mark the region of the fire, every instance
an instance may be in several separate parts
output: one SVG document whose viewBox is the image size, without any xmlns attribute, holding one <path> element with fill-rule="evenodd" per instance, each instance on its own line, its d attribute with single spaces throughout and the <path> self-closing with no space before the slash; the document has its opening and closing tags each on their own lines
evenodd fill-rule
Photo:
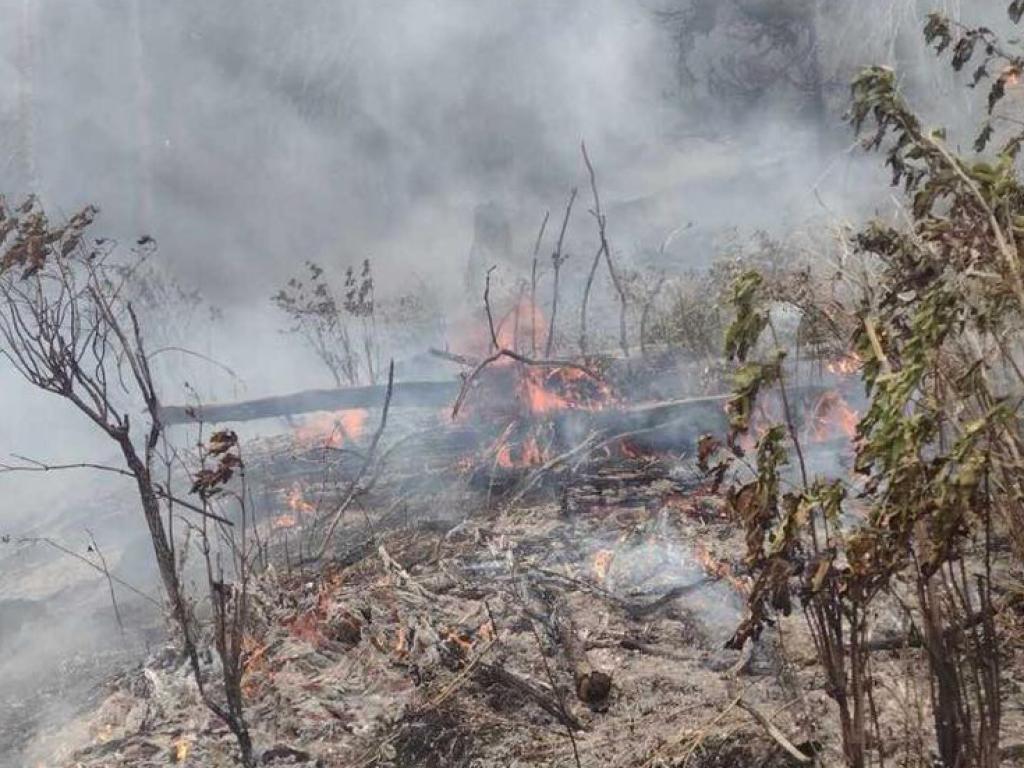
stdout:
<svg viewBox="0 0 1024 768">
<path fill-rule="evenodd" d="M 826 368 L 828 372 L 836 375 L 847 376 L 855 373 L 860 369 L 862 362 L 859 356 L 852 352 L 827 363 Z"/>
<path fill-rule="evenodd" d="M 184 762 L 187 758 L 190 750 L 190 743 L 183 737 L 174 743 L 174 761 L 178 763 Z"/>
<path fill-rule="evenodd" d="M 812 408 L 808 422 L 808 430 L 812 440 L 820 442 L 844 437 L 851 440 L 856 436 L 857 426 L 860 418 L 858 412 L 852 408 L 838 392 L 830 391 L 823 394 Z"/>
<path fill-rule="evenodd" d="M 495 332 L 500 348 L 531 353 L 535 342 L 540 349 L 546 344 L 547 334 L 547 325 L 541 312 L 531 301 L 524 293 L 496 323 Z"/>
<path fill-rule="evenodd" d="M 298 526 L 303 516 L 313 514 L 316 510 L 315 505 L 305 499 L 301 486 L 296 481 L 287 492 L 285 496 L 286 505 L 290 511 L 279 516 L 273 520 L 271 524 L 274 529 L 286 529 Z"/>
<path fill-rule="evenodd" d="M 289 490 L 286 497 L 286 501 L 289 509 L 296 513 L 307 514 L 311 513 L 315 511 L 315 506 L 304 499 L 302 490 L 298 482 L 295 482 Z"/>
<path fill-rule="evenodd" d="M 365 409 L 352 409 L 333 412 L 322 412 L 308 418 L 302 426 L 295 430 L 294 436 L 297 441 L 304 443 L 314 443 L 332 447 L 339 447 L 346 443 L 357 439 L 362 435 L 368 415 Z"/>
<path fill-rule="evenodd" d="M 408 632 L 405 626 L 400 626 L 398 630 L 394 644 L 392 649 L 394 654 L 401 657 L 407 655 L 410 649 Z"/>
<path fill-rule="evenodd" d="M 709 575 L 725 581 L 739 593 L 745 595 L 749 593 L 750 585 L 745 579 L 736 575 L 728 562 L 717 558 L 711 552 L 704 544 L 698 541 L 694 543 L 693 550 L 694 556 L 697 561 Z"/>
<path fill-rule="evenodd" d="M 549 459 L 548 451 L 541 447 L 540 442 L 536 434 L 532 430 L 524 439 L 513 439 L 509 437 L 517 424 L 513 423 L 496 442 L 493 449 L 497 466 L 506 469 L 521 467 L 539 466 Z"/>
<path fill-rule="evenodd" d="M 252 698 L 258 690 L 257 675 L 265 672 L 268 665 L 268 660 L 267 656 L 268 646 L 256 640 L 249 635 L 245 635 L 242 640 L 243 652 L 243 670 L 242 689 L 246 696 Z"/>
<path fill-rule="evenodd" d="M 1014 66 L 1006 68 L 1002 73 L 1001 78 L 1007 87 L 1011 87 L 1019 85 L 1021 82 L 1021 70 Z"/>
<path fill-rule="evenodd" d="M 271 524 L 273 529 L 287 529 L 295 527 L 298 525 L 298 520 L 295 515 L 285 513 L 279 516 L 274 519 Z"/>
<path fill-rule="evenodd" d="M 593 571 L 596 577 L 599 582 L 605 582 L 613 562 L 615 554 L 613 550 L 607 549 L 602 549 L 597 552 L 594 558 L 593 565 Z"/>
<path fill-rule="evenodd" d="M 613 400 L 611 391 L 607 385 L 576 368 L 560 367 L 551 369 L 533 368 L 526 369 L 522 378 L 522 386 L 521 399 L 532 414 L 540 415 L 567 410 L 599 410 L 605 407 Z"/>
</svg>

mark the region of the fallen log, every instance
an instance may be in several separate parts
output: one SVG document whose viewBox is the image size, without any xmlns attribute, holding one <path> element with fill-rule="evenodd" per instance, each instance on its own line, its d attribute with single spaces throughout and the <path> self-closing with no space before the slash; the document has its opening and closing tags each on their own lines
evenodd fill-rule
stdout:
<svg viewBox="0 0 1024 768">
<path fill-rule="evenodd" d="M 310 390 L 284 395 L 230 403 L 162 406 L 160 410 L 160 419 L 165 426 L 200 422 L 209 423 L 238 422 L 300 414 L 318 411 L 332 411 L 380 407 L 385 399 L 386 386 L 371 386 L 334 389 Z M 394 383 L 391 407 L 449 407 L 458 394 L 460 384 L 454 381 L 412 381 Z"/>
</svg>

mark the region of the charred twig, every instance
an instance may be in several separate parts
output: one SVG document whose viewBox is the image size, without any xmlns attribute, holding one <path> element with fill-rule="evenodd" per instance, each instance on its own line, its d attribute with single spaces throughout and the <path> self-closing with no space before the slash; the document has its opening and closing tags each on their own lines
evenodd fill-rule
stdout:
<svg viewBox="0 0 1024 768">
<path fill-rule="evenodd" d="M 537 352 L 536 319 L 537 312 L 536 307 L 537 272 L 538 268 L 538 255 L 543 236 L 549 219 L 550 211 L 546 211 L 536 239 L 533 254 L 531 272 L 531 317 L 530 321 L 531 329 L 531 354 L 536 356 Z"/>
<path fill-rule="evenodd" d="M 454 353 L 447 351 L 434 348 L 428 348 L 428 354 L 457 364 L 472 368 L 479 364 L 479 359 L 472 358 L 459 354 Z"/>
<path fill-rule="evenodd" d="M 160 601 L 120 578 L 106 571 L 99 565 L 71 549 L 48 537 L 22 537 L 15 540 L 21 544 L 44 544 L 76 559 L 108 577 L 109 579 L 159 608 L 163 608 Z"/>
<path fill-rule="evenodd" d="M 681 585 L 673 588 L 652 602 L 641 605 L 625 605 L 625 612 L 631 619 L 640 619 L 655 613 L 678 598 L 702 588 L 716 579 L 706 577 L 693 584 Z"/>
<path fill-rule="evenodd" d="M 15 454 L 15 458 L 26 462 L 31 466 L 0 464 L 0 473 L 17 472 L 40 472 L 59 471 L 75 469 L 91 469 L 120 475 L 125 477 L 134 478 L 133 473 L 122 468 L 90 462 L 83 462 L 68 464 L 49 464 L 27 457 Z M 168 493 L 165 488 L 154 482 L 154 490 L 157 495 L 167 501 L 181 506 L 197 514 L 214 520 L 228 526 L 233 526 L 233 522 L 226 518 Z"/>
<path fill-rule="evenodd" d="M 553 278 L 553 294 L 548 336 L 545 348 L 545 357 L 550 357 L 553 350 L 559 294 L 559 280 L 561 266 L 568 257 L 562 253 L 563 242 L 571 212 L 578 190 L 574 187 L 571 192 L 567 205 L 555 251 L 551 254 L 554 271 Z"/>
<path fill-rule="evenodd" d="M 663 288 L 666 280 L 666 276 L 663 271 L 658 277 L 654 286 L 646 295 L 641 312 L 639 332 L 639 342 L 642 356 L 647 354 L 647 329 L 649 325 L 650 315 L 658 296 Z"/>
<path fill-rule="evenodd" d="M 612 281 L 620 300 L 620 346 L 625 357 L 629 357 L 629 353 L 626 326 L 627 296 L 619 275 L 613 263 L 606 234 L 606 218 L 601 210 L 595 172 L 586 149 L 585 143 L 581 141 L 581 151 L 588 171 L 594 202 L 594 208 L 591 212 L 597 223 L 600 242 L 600 246 L 593 265 L 584 295 L 582 304 L 581 353 L 586 354 L 586 311 L 589 294 L 597 264 L 603 254 Z"/>
<path fill-rule="evenodd" d="M 344 499 L 334 511 L 323 540 L 313 560 L 317 561 L 321 560 L 327 551 L 336 528 L 342 517 L 358 493 L 358 487 L 374 459 L 377 447 L 386 426 L 393 391 L 394 377 L 394 360 L 389 363 L 388 380 L 380 422 L 367 451 L 365 460 L 360 469 L 350 483 Z"/>
<path fill-rule="evenodd" d="M 106 579 L 110 597 L 115 617 L 122 639 L 125 637 L 125 630 L 114 588 L 114 582 L 105 558 L 94 536 L 90 530 L 86 528 L 86 532 L 89 536 L 91 549 L 95 552 L 100 562 L 101 569 Z"/>
<path fill-rule="evenodd" d="M 491 344 L 491 350 L 493 351 L 501 347 L 498 340 L 489 299 L 491 275 L 496 268 L 494 265 L 487 270 L 485 278 L 484 301 L 485 310 L 487 318 Z"/>
</svg>

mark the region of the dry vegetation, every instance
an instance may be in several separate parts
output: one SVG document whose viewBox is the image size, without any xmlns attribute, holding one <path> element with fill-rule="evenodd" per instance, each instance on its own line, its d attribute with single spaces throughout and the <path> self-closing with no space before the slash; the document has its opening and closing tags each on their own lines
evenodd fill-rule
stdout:
<svg viewBox="0 0 1024 768">
<path fill-rule="evenodd" d="M 316 264 L 273 298 L 339 385 L 371 385 L 376 415 L 348 410 L 296 433 L 245 446 L 226 428 L 203 435 L 191 453 L 174 449 L 167 434 L 144 333 L 126 287 L 147 245 L 126 262 L 87 235 L 92 209 L 56 226 L 32 202 L 0 212 L 0 351 L 33 385 L 70 401 L 119 447 L 125 467 L 88 466 L 132 477 L 153 544 L 173 633 L 165 650 L 111 683 L 110 697 L 88 720 L 92 743 L 68 745 L 68 766 L 218 765 L 429 766 L 525 765 L 700 766 L 794 765 L 990 767 L 1024 763 L 1021 650 L 1024 639 L 1024 455 L 1022 355 L 1024 195 L 1014 163 L 1022 139 L 999 122 L 999 104 L 1024 67 L 988 30 L 959 27 L 935 14 L 925 32 L 959 72 L 975 59 L 974 84 L 989 80 L 989 114 L 975 149 L 1001 142 L 995 160 L 967 159 L 919 121 L 886 68 L 866 69 L 854 83 L 850 120 L 869 150 L 881 150 L 906 199 L 905 217 L 798 243 L 758 236 L 701 274 L 671 277 L 632 270 L 614 249 L 594 165 L 582 147 L 597 250 L 581 269 L 581 297 L 568 298 L 566 227 L 583 202 L 574 188 L 560 215 L 540 225 L 530 276 L 499 293 L 487 272 L 477 337 L 436 355 L 462 370 L 444 414 L 392 407 L 404 385 L 383 362 L 395 340 L 387 329 L 436 314 L 422 299 L 400 298 L 382 313 L 369 260 L 346 274 L 340 300 Z"/>
</svg>

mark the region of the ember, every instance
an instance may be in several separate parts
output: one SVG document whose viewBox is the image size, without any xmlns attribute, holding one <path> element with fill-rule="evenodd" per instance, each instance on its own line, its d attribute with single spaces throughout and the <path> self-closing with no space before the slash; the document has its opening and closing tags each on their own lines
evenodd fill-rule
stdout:
<svg viewBox="0 0 1024 768">
<path fill-rule="evenodd" d="M 607 577 L 614 559 L 615 554 L 613 550 L 603 549 L 597 552 L 593 561 L 593 571 L 596 577 L 599 582 L 604 582 Z"/>
<path fill-rule="evenodd" d="M 173 758 L 175 762 L 180 763 L 185 761 L 189 755 L 190 745 L 188 741 L 183 737 L 173 744 L 174 751 Z"/>
</svg>

